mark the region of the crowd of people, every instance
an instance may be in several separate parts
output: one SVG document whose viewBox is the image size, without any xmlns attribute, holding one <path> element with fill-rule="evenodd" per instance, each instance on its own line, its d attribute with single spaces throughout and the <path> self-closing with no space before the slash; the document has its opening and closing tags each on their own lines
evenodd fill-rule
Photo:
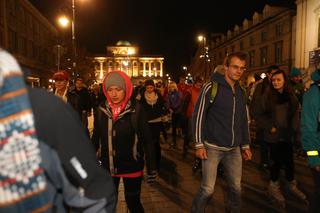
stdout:
<svg viewBox="0 0 320 213">
<path fill-rule="evenodd" d="M 268 171 L 269 177 L 268 194 L 285 207 L 285 198 L 280 189 L 280 170 L 284 169 L 288 188 L 291 193 L 303 201 L 309 200 L 299 188 L 295 175 L 294 154 L 308 158 L 315 185 L 315 193 L 311 200 L 310 211 L 315 211 L 319 208 L 320 188 L 320 106 L 320 95 L 319 91 L 320 71 L 316 70 L 311 76 L 313 84 L 308 88 L 304 87 L 301 70 L 294 68 L 289 72 L 274 65 L 269 67 L 265 78 L 256 77 L 256 81 L 246 87 L 241 80 L 246 68 L 247 54 L 242 52 L 231 53 L 226 57 L 225 64 L 217 66 L 209 82 L 197 76 L 190 84 L 183 76 L 178 83 L 173 81 L 165 82 L 149 79 L 134 85 L 128 75 L 121 71 L 108 72 L 100 85 L 96 84 L 86 87 L 83 79 L 79 77 L 74 80 L 74 87 L 69 87 L 70 77 L 66 71 L 60 70 L 54 73 L 55 87 L 51 92 L 28 88 L 23 81 L 23 75 L 15 59 L 2 49 L 0 53 L 1 123 L 0 127 L 1 145 L 0 153 L 4 152 L 6 144 L 11 144 L 8 159 L 16 159 L 14 171 L 2 172 L 0 188 L 0 211 L 15 212 L 44 211 L 69 212 L 67 211 L 114 212 L 116 207 L 119 184 L 123 180 L 126 204 L 130 212 L 144 212 L 140 197 L 143 180 L 150 184 L 154 182 L 161 171 L 161 142 L 167 143 L 170 149 L 177 149 L 177 142 L 180 136 L 183 142 L 182 151 L 184 160 L 189 151 L 195 149 L 195 158 L 199 163 L 202 178 L 199 190 L 193 201 L 191 212 L 204 212 L 207 204 L 213 193 L 219 168 L 222 168 L 228 187 L 227 212 L 240 212 L 241 205 L 242 160 L 252 160 L 251 143 L 259 145 L 261 169 Z M 93 116 L 93 130 L 89 132 L 88 121 L 89 116 Z M 14 144 L 25 144 L 18 150 L 14 149 Z M 29 145 L 34 156 L 29 156 Z M 168 137 L 168 129 L 171 133 L 170 141 Z M 254 137 L 250 134 L 250 130 L 255 132 Z M 15 172 L 20 174 L 12 178 Z M 29 125 L 22 125 L 25 121 Z"/>
</svg>

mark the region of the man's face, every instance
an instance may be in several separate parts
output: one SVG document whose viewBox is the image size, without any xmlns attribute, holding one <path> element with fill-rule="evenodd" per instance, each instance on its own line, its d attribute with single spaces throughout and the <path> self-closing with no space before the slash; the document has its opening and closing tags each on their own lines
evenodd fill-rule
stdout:
<svg viewBox="0 0 320 213">
<path fill-rule="evenodd" d="M 232 57 L 229 65 L 224 67 L 225 69 L 225 75 L 226 79 L 228 79 L 234 82 L 239 81 L 243 74 L 246 69 L 246 64 L 245 60 L 241 60 L 237 57 Z"/>
<path fill-rule="evenodd" d="M 301 80 L 301 76 L 299 75 L 300 76 L 295 76 L 291 77 L 291 80 L 295 83 L 299 83 Z"/>
<path fill-rule="evenodd" d="M 55 86 L 56 90 L 61 91 L 66 89 L 68 81 L 66 80 L 59 79 L 55 80 Z"/>
<path fill-rule="evenodd" d="M 109 96 L 112 103 L 116 105 L 118 105 L 124 100 L 125 96 L 125 92 L 121 87 L 117 86 L 110 86 L 107 90 L 108 96 Z"/>
<path fill-rule="evenodd" d="M 77 90 L 81 90 L 83 84 L 82 80 L 76 80 L 75 85 L 75 86 Z"/>
</svg>

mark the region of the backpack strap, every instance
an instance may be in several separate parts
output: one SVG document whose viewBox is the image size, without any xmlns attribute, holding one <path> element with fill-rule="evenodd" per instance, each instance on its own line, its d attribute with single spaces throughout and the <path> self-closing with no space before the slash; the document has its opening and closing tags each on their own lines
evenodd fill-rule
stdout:
<svg viewBox="0 0 320 213">
<path fill-rule="evenodd" d="M 217 94 L 219 84 L 215 81 L 213 79 L 211 82 L 211 90 L 210 103 L 213 103 Z M 239 85 L 242 92 L 245 103 L 247 103 L 247 96 L 245 88 L 240 85 Z"/>
<path fill-rule="evenodd" d="M 211 90 L 210 103 L 213 103 L 217 94 L 218 88 L 218 83 L 216 81 L 212 80 L 211 83 Z"/>
</svg>

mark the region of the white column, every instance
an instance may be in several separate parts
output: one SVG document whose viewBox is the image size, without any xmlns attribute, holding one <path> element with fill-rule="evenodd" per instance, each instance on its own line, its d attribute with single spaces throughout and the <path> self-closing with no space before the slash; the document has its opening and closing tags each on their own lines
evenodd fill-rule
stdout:
<svg viewBox="0 0 320 213">
<path fill-rule="evenodd" d="M 151 69 L 151 62 L 149 60 L 148 64 L 149 62 L 149 69 L 148 74 L 149 72 L 148 76 L 151 77 L 152 76 Z"/>
<path fill-rule="evenodd" d="M 160 77 L 163 77 L 163 61 L 160 61 Z"/>
<path fill-rule="evenodd" d="M 146 63 L 145 61 L 141 62 L 143 63 L 143 77 L 147 76 L 146 75 L 146 65 L 145 67 Z"/>
</svg>

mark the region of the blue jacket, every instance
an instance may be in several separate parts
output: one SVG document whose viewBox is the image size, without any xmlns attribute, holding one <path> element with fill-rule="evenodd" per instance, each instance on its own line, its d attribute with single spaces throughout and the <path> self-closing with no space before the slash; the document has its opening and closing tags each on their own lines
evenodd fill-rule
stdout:
<svg viewBox="0 0 320 213">
<path fill-rule="evenodd" d="M 211 86 L 212 82 L 205 84 L 197 101 L 192 118 L 192 129 L 196 148 L 201 148 L 205 145 L 210 147 L 211 146 L 225 148 L 227 149 L 237 147 L 241 145 L 243 148 L 249 146 L 249 134 L 247 112 L 246 104 L 243 92 L 238 82 L 235 86 L 235 93 L 234 95 L 230 85 L 229 85 L 221 74 L 215 73 L 217 74 L 213 74 L 212 79 L 218 83 L 218 88 L 216 96 L 213 103 L 210 103 L 211 95 Z"/>
<path fill-rule="evenodd" d="M 301 116 L 301 126 L 302 142 L 304 149 L 307 153 L 310 166 L 320 166 L 320 158 L 319 154 L 320 150 L 320 137 L 319 124 L 320 102 L 320 93 L 319 89 L 317 85 L 313 85 L 303 96 L 303 102 Z"/>
</svg>

